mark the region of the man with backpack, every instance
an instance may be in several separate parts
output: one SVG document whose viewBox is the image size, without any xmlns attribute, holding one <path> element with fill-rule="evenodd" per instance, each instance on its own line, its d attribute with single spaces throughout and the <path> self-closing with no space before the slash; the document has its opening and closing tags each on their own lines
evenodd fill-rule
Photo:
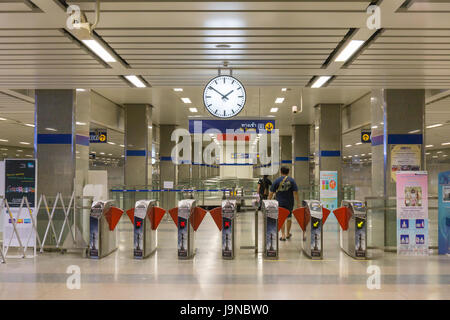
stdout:
<svg viewBox="0 0 450 320">
<path fill-rule="evenodd" d="M 278 202 L 280 207 L 290 210 L 290 214 L 286 221 L 281 229 L 282 233 L 280 240 L 284 241 L 291 238 L 292 234 L 290 233 L 291 229 L 292 221 L 292 213 L 294 206 L 294 195 L 297 202 L 297 207 L 300 207 L 300 202 L 298 194 L 298 188 L 296 183 L 294 179 L 288 176 L 289 172 L 289 168 L 283 166 L 280 171 L 281 172 L 281 176 L 275 180 L 271 187 L 268 199 L 271 200 L 275 193 L 275 198 Z M 285 228 L 287 225 L 287 237 Z"/>
</svg>

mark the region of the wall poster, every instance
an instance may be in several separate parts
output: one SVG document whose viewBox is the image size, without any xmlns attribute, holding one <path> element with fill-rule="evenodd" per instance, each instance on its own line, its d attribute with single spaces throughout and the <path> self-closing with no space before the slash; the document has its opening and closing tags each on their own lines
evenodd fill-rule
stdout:
<svg viewBox="0 0 450 320">
<path fill-rule="evenodd" d="M 391 181 L 396 183 L 396 173 L 399 171 L 417 171 L 421 170 L 421 145 L 414 145 L 408 144 L 406 145 L 391 145 L 391 157 L 390 161 L 391 171 Z"/>
</svg>

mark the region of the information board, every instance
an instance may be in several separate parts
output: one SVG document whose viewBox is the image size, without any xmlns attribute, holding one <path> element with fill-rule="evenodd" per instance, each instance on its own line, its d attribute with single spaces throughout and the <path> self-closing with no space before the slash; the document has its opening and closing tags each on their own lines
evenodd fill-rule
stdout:
<svg viewBox="0 0 450 320">
<path fill-rule="evenodd" d="M 320 200 L 325 208 L 332 210 L 336 209 L 338 206 L 338 175 L 337 171 L 320 171 Z"/>
<path fill-rule="evenodd" d="M 438 254 L 450 254 L 450 171 L 445 172 L 441 172 L 438 176 L 439 183 L 438 190 Z"/>
</svg>

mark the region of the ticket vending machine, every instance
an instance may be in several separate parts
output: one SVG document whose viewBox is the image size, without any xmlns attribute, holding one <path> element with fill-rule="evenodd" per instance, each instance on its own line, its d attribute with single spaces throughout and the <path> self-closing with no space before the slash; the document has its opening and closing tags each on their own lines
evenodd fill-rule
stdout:
<svg viewBox="0 0 450 320">
<path fill-rule="evenodd" d="M 114 202 L 113 200 L 108 200 L 106 201 L 96 201 L 92 204 L 90 212 L 90 238 L 88 250 L 88 258 L 98 259 L 107 256 L 118 248 L 117 233 L 116 227 L 124 211 L 113 206 Z"/>
<path fill-rule="evenodd" d="M 237 208 L 236 200 L 223 200 L 221 206 L 210 210 L 210 213 L 219 230 L 222 231 L 222 257 L 225 259 L 233 259 L 235 256 L 235 220 Z"/>
<path fill-rule="evenodd" d="M 279 254 L 278 237 L 279 231 L 290 213 L 288 209 L 278 207 L 278 201 L 274 200 L 263 200 L 262 208 L 264 219 L 264 254 L 266 258 L 273 259 L 278 259 Z"/>
<path fill-rule="evenodd" d="M 366 259 L 367 247 L 366 243 L 367 235 L 366 227 L 367 217 L 367 211 L 364 202 L 356 200 L 343 200 L 341 207 L 333 211 L 341 227 L 340 232 L 340 245 L 342 250 L 355 259 Z"/>
<path fill-rule="evenodd" d="M 127 214 L 134 226 L 134 244 L 133 257 L 136 259 L 142 259 L 147 257 L 154 253 L 157 247 L 157 228 L 166 211 L 164 209 L 157 207 L 157 200 L 140 200 L 136 202 L 134 207 L 126 211 Z"/>
<path fill-rule="evenodd" d="M 323 259 L 323 227 L 331 211 L 323 207 L 322 202 L 315 200 L 304 200 L 302 203 L 302 207 L 297 209 L 293 210 L 293 214 L 303 231 L 303 236 L 302 247 L 305 254 L 312 259 L 316 259 L 318 260 Z"/>
<path fill-rule="evenodd" d="M 178 207 L 169 210 L 169 213 L 178 229 L 178 241 L 177 250 L 179 259 L 188 259 L 193 257 L 196 251 L 195 244 L 195 233 L 200 225 L 207 211 L 201 208 L 196 206 L 196 200 L 192 199 L 179 200 Z"/>
</svg>

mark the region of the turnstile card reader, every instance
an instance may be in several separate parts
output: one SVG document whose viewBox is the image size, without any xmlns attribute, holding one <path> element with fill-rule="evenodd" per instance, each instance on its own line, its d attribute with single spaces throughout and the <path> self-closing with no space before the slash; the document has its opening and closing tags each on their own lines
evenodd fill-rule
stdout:
<svg viewBox="0 0 450 320">
<path fill-rule="evenodd" d="M 278 207 L 278 201 L 274 200 L 263 200 L 262 209 L 264 217 L 264 254 L 266 258 L 277 259 L 279 255 L 278 240 L 278 234 L 286 219 L 290 213 L 290 211 L 284 208 Z"/>
<path fill-rule="evenodd" d="M 236 200 L 222 200 L 222 206 L 210 210 L 210 213 L 213 219 L 220 231 L 222 231 L 222 257 L 225 259 L 233 259 L 235 255 L 235 220 L 237 208 Z"/>
<path fill-rule="evenodd" d="M 179 259 L 189 259 L 195 255 L 195 233 L 200 225 L 207 211 L 197 206 L 194 199 L 179 200 L 178 207 L 169 210 L 169 213 L 178 229 L 178 244 L 177 246 Z"/>
<path fill-rule="evenodd" d="M 323 259 L 323 226 L 331 211 L 325 208 L 324 208 L 321 202 L 316 200 L 304 200 L 302 203 L 302 207 L 297 209 L 293 210 L 293 214 L 303 231 L 303 252 L 309 257 L 313 259 Z"/>
<path fill-rule="evenodd" d="M 367 211 L 364 202 L 356 200 L 343 200 L 341 207 L 333 211 L 341 227 L 340 232 L 340 245 L 342 250 L 355 259 L 362 259 L 366 258 L 367 250 L 366 244 L 367 234 L 366 224 L 367 216 Z"/>
<path fill-rule="evenodd" d="M 134 246 L 133 255 L 135 259 L 142 259 L 149 256 L 156 250 L 157 244 L 157 228 L 166 211 L 164 209 L 157 207 L 157 200 L 140 200 L 135 203 L 135 208 L 127 210 L 127 214 L 134 226 Z"/>
<path fill-rule="evenodd" d="M 117 230 L 115 229 L 124 211 L 113 206 L 113 200 L 109 200 L 107 201 L 96 201 L 92 204 L 90 212 L 90 238 L 88 250 L 88 257 L 91 258 L 98 259 L 108 255 L 118 248 L 117 237 Z"/>
</svg>

